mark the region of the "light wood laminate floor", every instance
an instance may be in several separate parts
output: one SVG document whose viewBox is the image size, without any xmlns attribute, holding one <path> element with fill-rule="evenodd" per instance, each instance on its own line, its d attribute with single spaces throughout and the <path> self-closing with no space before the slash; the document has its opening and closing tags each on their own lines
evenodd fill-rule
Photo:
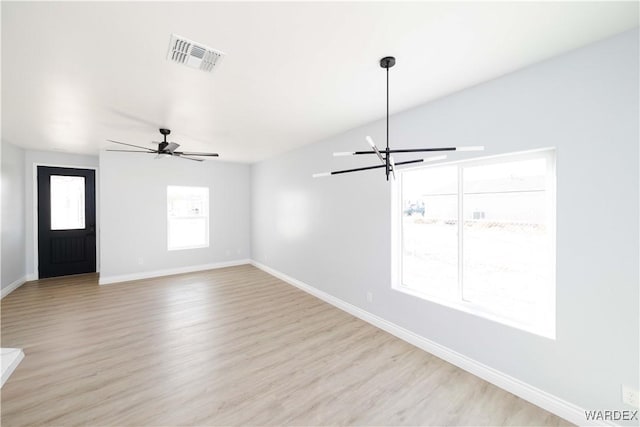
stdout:
<svg viewBox="0 0 640 427">
<path fill-rule="evenodd" d="M 565 421 L 315 298 L 249 265 L 98 287 L 96 274 L 28 282 L 1 301 L 1 346 L 24 348 L 25 358 L 1 390 L 1 421 L 3 426 L 72 425 L 346 425 L 564 425 Z"/>
</svg>

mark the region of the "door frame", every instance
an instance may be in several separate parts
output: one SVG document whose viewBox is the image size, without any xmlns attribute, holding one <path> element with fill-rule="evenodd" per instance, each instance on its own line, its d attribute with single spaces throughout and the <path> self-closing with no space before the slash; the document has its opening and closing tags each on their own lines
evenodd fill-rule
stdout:
<svg viewBox="0 0 640 427">
<path fill-rule="evenodd" d="M 38 166 L 66 168 L 95 170 L 95 186 L 96 242 L 96 272 L 99 273 L 100 269 L 100 218 L 99 175 L 97 166 L 73 165 L 65 165 L 37 162 L 33 162 L 32 168 L 33 196 L 33 239 L 32 243 L 33 249 L 33 280 L 39 280 L 39 251 L 38 240 L 39 236 L 38 223 L 38 214 L 39 210 L 38 203 Z"/>
</svg>

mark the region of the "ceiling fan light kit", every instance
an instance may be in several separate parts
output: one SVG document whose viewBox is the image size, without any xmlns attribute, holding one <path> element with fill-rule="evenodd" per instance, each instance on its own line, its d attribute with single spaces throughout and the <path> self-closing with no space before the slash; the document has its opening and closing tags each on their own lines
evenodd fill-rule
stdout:
<svg viewBox="0 0 640 427">
<path fill-rule="evenodd" d="M 159 131 L 163 136 L 163 141 L 159 142 L 153 141 L 159 145 L 156 151 L 150 148 L 108 139 L 107 141 L 118 144 L 138 148 L 142 150 L 107 149 L 106 151 L 119 152 L 132 152 L 139 153 L 156 154 L 156 159 L 167 157 L 176 157 L 201 162 L 204 160 L 196 157 L 219 157 L 218 153 L 189 152 L 177 151 L 175 150 L 181 145 L 174 142 L 167 142 L 167 136 L 171 133 L 170 129 L 164 128 L 160 128 Z"/>
<path fill-rule="evenodd" d="M 446 155 L 442 155 L 397 162 L 395 162 L 392 154 L 453 151 L 480 151 L 485 150 L 483 146 L 452 147 L 424 148 L 390 149 L 389 144 L 389 69 L 394 66 L 396 62 L 395 58 L 391 56 L 387 56 L 380 60 L 380 67 L 386 69 L 386 148 L 382 150 L 378 149 L 371 136 L 366 135 L 365 139 L 372 150 L 362 151 L 338 152 L 334 152 L 332 156 L 339 157 L 358 155 L 370 155 L 375 154 L 382 163 L 376 165 L 328 172 L 316 173 L 311 176 L 315 178 L 381 168 L 384 168 L 387 181 L 389 180 L 389 176 L 395 177 L 396 166 L 401 165 L 412 164 L 442 160 L 446 158 Z"/>
</svg>

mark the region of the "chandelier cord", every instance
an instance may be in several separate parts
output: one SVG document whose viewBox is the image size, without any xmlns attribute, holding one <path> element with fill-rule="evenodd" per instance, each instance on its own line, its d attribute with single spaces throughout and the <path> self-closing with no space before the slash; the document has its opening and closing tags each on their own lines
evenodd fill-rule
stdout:
<svg viewBox="0 0 640 427">
<path fill-rule="evenodd" d="M 390 153 L 389 152 L 389 66 L 386 69 L 386 160 L 385 158 L 386 166 L 386 177 L 388 182 L 389 176 L 390 161 L 389 157 Z"/>
</svg>

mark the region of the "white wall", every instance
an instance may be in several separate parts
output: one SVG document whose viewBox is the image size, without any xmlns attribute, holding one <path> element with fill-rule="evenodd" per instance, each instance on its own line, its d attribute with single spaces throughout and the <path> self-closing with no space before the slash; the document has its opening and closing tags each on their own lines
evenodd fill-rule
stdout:
<svg viewBox="0 0 640 427">
<path fill-rule="evenodd" d="M 620 386 L 624 383 L 638 388 L 639 301 L 638 46 L 638 34 L 637 29 L 391 117 L 392 146 L 486 145 L 483 156 L 546 147 L 557 147 L 557 340 L 551 340 L 391 290 L 390 187 L 379 170 L 312 180 L 311 173 L 375 163 L 374 159 L 331 158 L 332 152 L 367 148 L 363 137 L 370 134 L 383 146 L 385 128 L 382 120 L 252 166 L 252 259 L 542 390 L 586 409 L 633 409 L 622 404 Z M 449 157 L 461 159 L 477 153 L 458 153 Z M 392 88 L 402 84 L 390 72 Z M 372 304 L 366 301 L 367 290 L 375 295 Z M 384 79 L 382 71 L 379 84 L 383 90 Z"/>
<path fill-rule="evenodd" d="M 159 159 L 146 155 L 101 152 L 100 156 L 101 206 L 101 267 L 100 282 L 104 283 L 120 276 L 140 277 L 164 270 L 178 270 L 195 266 L 207 265 L 248 259 L 250 255 L 250 165 L 213 160 L 200 163 L 173 158 Z M 210 246 L 206 248 L 171 251 L 167 251 L 167 206 L 166 193 L 168 185 L 205 186 L 210 187 Z"/>
<path fill-rule="evenodd" d="M 2 268 L 1 273 L 1 285 L 3 289 L 18 281 L 24 281 L 26 274 L 25 249 L 25 194 L 24 161 L 25 153 L 23 149 L 6 142 L 2 142 L 2 153 L 1 166 L 2 198 L 1 259 Z"/>
<path fill-rule="evenodd" d="M 35 165 L 87 168 L 96 168 L 98 165 L 98 156 L 93 156 L 81 155 L 59 152 L 54 152 L 30 150 L 26 150 L 24 158 L 25 195 L 26 217 L 26 258 L 27 274 L 28 280 L 34 280 L 38 278 L 36 241 L 37 233 L 36 213 L 37 205 L 35 199 L 37 191 L 34 187 L 37 183 L 35 172 Z M 100 226 L 99 202 L 96 208 L 97 216 L 97 227 Z M 96 191 L 99 196 L 99 177 L 96 182 Z M 99 246 L 99 239 L 97 243 Z"/>
</svg>

